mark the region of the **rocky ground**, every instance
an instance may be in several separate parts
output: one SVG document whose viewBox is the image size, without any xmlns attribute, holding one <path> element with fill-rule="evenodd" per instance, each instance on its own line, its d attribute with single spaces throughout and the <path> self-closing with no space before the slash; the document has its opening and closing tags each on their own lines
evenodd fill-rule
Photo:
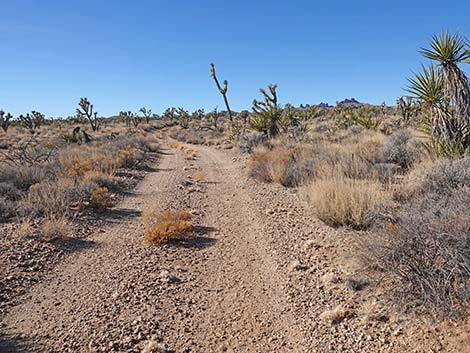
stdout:
<svg viewBox="0 0 470 353">
<path fill-rule="evenodd" d="M 246 178 L 244 170 L 245 159 L 234 152 L 199 146 L 190 146 L 198 153 L 195 159 L 176 149 L 163 149 L 158 169 L 148 174 L 132 195 L 126 198 L 111 212 L 115 215 L 101 229 L 86 237 L 87 247 L 60 256 L 47 275 L 30 288 L 26 286 L 1 315 L 0 352 L 145 352 L 157 351 L 180 352 L 413 352 L 460 351 L 463 346 L 450 340 L 448 328 L 395 315 L 375 298 L 376 289 L 359 274 L 350 258 L 352 243 L 349 234 L 326 227 L 312 216 L 296 189 L 286 189 L 279 186 L 259 184 Z M 157 247 L 144 245 L 141 213 L 155 209 L 188 209 L 195 215 L 195 236 L 191 240 Z"/>
</svg>

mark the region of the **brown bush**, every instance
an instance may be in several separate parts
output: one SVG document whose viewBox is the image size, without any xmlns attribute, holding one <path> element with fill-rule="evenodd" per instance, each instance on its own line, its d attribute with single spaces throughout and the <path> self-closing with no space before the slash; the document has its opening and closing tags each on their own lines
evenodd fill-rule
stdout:
<svg viewBox="0 0 470 353">
<path fill-rule="evenodd" d="M 144 242 L 147 244 L 152 244 L 156 245 L 166 243 L 172 241 L 185 239 L 191 236 L 192 234 L 193 227 L 190 220 L 192 216 L 190 212 L 186 211 L 169 210 L 159 214 L 155 212 L 146 215 L 144 219 L 147 224 L 147 228 L 144 235 Z"/>
<path fill-rule="evenodd" d="M 91 207 L 92 207 L 97 210 L 102 211 L 103 211 L 113 206 L 113 201 L 111 195 L 106 187 L 98 187 L 92 191 L 89 202 Z"/>
</svg>

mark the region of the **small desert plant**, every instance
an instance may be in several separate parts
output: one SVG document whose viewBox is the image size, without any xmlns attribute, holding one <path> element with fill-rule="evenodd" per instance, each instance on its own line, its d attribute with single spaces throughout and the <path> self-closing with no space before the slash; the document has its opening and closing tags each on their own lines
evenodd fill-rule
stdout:
<svg viewBox="0 0 470 353">
<path fill-rule="evenodd" d="M 104 187 L 98 187 L 92 191 L 89 201 L 90 206 L 99 211 L 103 211 L 113 206 L 114 203 L 110 193 L 109 194 L 108 188 Z"/>
<path fill-rule="evenodd" d="M 42 240 L 49 241 L 53 241 L 64 238 L 69 234 L 70 230 L 70 225 L 66 218 L 62 216 L 63 217 L 52 217 L 48 218 L 42 223 L 40 232 Z"/>
<path fill-rule="evenodd" d="M 193 226 L 190 221 L 192 217 L 191 213 L 187 211 L 169 210 L 162 213 L 154 212 L 145 215 L 144 219 L 147 224 L 147 228 L 144 235 L 144 242 L 148 244 L 157 244 L 155 245 L 166 243 L 177 240 L 182 240 L 186 239 L 192 235 Z"/>
</svg>

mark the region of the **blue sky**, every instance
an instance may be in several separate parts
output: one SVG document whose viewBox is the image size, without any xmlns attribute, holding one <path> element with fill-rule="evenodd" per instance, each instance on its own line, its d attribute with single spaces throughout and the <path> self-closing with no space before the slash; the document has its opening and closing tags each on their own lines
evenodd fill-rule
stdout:
<svg viewBox="0 0 470 353">
<path fill-rule="evenodd" d="M 223 107 L 223 102 L 209 75 L 209 63 L 214 61 L 220 79 L 229 81 L 229 99 L 234 109 L 250 108 L 252 100 L 259 97 L 258 89 L 271 82 L 279 84 L 278 93 L 280 103 L 316 103 L 323 101 L 331 103 L 348 97 L 379 104 L 384 101 L 392 105 L 406 83 L 406 78 L 424 62 L 417 51 L 433 33 L 446 29 L 470 36 L 470 1 L 379 1 L 226 1 L 136 0 L 132 1 L 0 0 L 0 40 L 2 44 L 0 56 L 0 108 L 16 115 L 36 109 L 50 116 L 65 116 L 73 114 L 80 97 L 86 96 L 93 102 L 100 115 L 109 116 L 124 110 L 137 110 L 143 105 L 159 113 L 168 106 L 182 106 L 188 109 Z"/>
</svg>

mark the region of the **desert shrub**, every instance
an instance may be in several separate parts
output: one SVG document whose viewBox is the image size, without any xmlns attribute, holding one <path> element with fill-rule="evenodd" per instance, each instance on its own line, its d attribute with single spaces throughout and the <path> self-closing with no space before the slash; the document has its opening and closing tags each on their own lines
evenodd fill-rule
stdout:
<svg viewBox="0 0 470 353">
<path fill-rule="evenodd" d="M 18 210 L 21 216 L 38 216 L 51 217 L 64 216 L 68 214 L 72 207 L 77 208 L 81 207 L 90 200 L 92 193 L 98 186 L 93 183 L 74 183 L 70 180 L 64 179 L 59 179 L 58 181 L 52 182 L 45 182 L 36 184 L 31 187 L 26 196 L 18 202 Z"/>
<path fill-rule="evenodd" d="M 119 151 L 119 163 L 121 167 L 132 169 L 138 167 L 144 159 L 144 153 L 132 144 L 130 144 L 125 147 Z"/>
<path fill-rule="evenodd" d="M 385 222 L 384 226 L 363 239 L 361 243 L 363 258 L 366 264 L 392 276 L 399 283 L 400 303 L 411 300 L 413 304 L 417 302 L 442 313 L 458 313 L 464 303 L 470 301 L 470 210 L 468 206 L 470 202 L 470 186 L 458 186 L 444 194 L 437 187 L 437 192 L 423 194 L 401 207 L 395 215 L 393 222 Z"/>
<path fill-rule="evenodd" d="M 106 187 L 99 187 L 94 189 L 91 193 L 89 201 L 91 207 L 92 207 L 97 210 L 102 211 L 103 211 L 113 206 L 113 201 L 111 195 Z"/>
<path fill-rule="evenodd" d="M 440 160 L 430 166 L 424 173 L 421 178 L 421 184 L 418 188 L 420 193 L 433 193 L 445 196 L 456 188 L 465 186 L 470 188 L 470 157 L 456 160 L 446 159 Z"/>
<path fill-rule="evenodd" d="M 367 225 L 362 221 L 364 212 L 374 207 L 388 198 L 389 194 L 384 188 L 381 183 L 375 180 L 360 180 L 339 176 L 327 178 L 320 178 L 315 180 L 306 188 L 307 196 L 312 206 L 317 217 L 326 223 L 333 226 L 350 226 L 356 228 L 362 228 Z"/>
<path fill-rule="evenodd" d="M 0 182 L 0 197 L 4 197 L 6 199 L 11 201 L 15 201 L 21 198 L 22 194 L 21 190 L 20 190 L 11 183 L 9 182 Z"/>
<path fill-rule="evenodd" d="M 145 215 L 144 219 L 147 224 L 146 230 L 144 236 L 144 242 L 148 244 L 163 244 L 172 241 L 185 239 L 191 236 L 192 234 L 193 227 L 190 220 L 192 216 L 190 212 L 184 211 L 169 210 L 162 213 L 153 212 Z"/>
<path fill-rule="evenodd" d="M 69 234 L 70 230 L 70 225 L 65 217 L 52 217 L 48 218 L 42 223 L 40 231 L 42 239 L 46 241 L 52 241 L 64 238 Z"/>
<path fill-rule="evenodd" d="M 260 148 L 251 156 L 248 162 L 247 167 L 249 176 L 259 181 L 264 182 L 272 182 L 272 178 L 269 172 L 268 165 L 270 161 L 270 150 L 267 148 Z"/>
<path fill-rule="evenodd" d="M 15 204 L 10 200 L 2 196 L 0 196 L 0 222 L 4 222 L 11 218 L 14 215 L 15 211 Z"/>
<path fill-rule="evenodd" d="M 262 145 L 266 144 L 268 139 L 267 138 L 265 134 L 261 132 L 253 132 L 255 133 L 246 134 L 241 136 L 239 140 L 239 147 L 242 152 L 247 153 L 252 153 L 255 148 Z"/>
<path fill-rule="evenodd" d="M 418 141 L 415 140 L 409 130 L 398 130 L 390 136 L 389 141 L 377 151 L 375 158 L 378 161 L 382 163 L 394 163 L 405 169 L 410 167 L 421 158 L 419 157 L 423 152 Z"/>
<path fill-rule="evenodd" d="M 101 172 L 96 170 L 91 170 L 93 171 L 86 172 L 83 177 L 83 181 L 86 183 L 92 183 L 96 184 L 101 187 L 105 187 L 109 190 L 116 191 L 121 191 L 124 187 L 120 180 L 112 175 Z"/>
<path fill-rule="evenodd" d="M 47 167 L 43 165 L 41 166 L 12 166 L 2 165 L 0 168 L 0 182 L 7 182 L 13 184 L 17 188 L 24 191 L 28 189 L 32 185 L 40 182 L 46 178 L 47 171 Z"/>
</svg>

